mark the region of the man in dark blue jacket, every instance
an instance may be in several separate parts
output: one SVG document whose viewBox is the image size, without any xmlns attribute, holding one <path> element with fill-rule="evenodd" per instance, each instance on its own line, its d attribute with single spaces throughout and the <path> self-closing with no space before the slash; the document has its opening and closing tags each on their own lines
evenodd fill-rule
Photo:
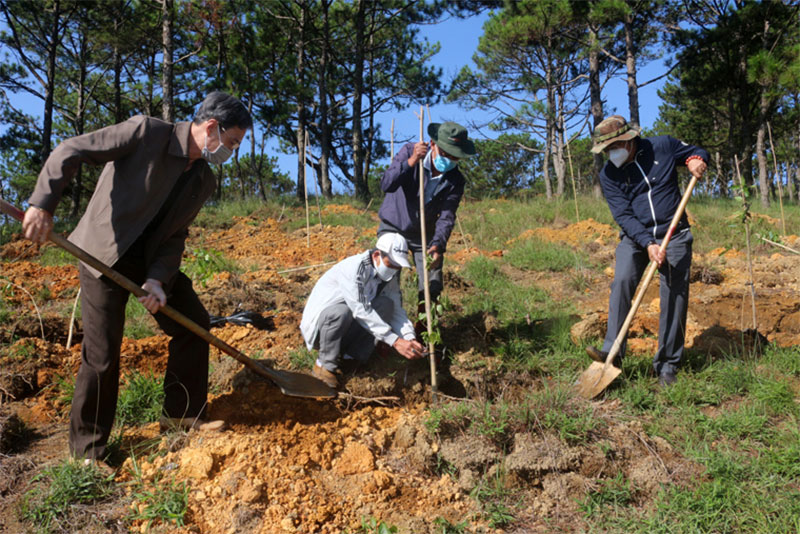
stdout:
<svg viewBox="0 0 800 534">
<path fill-rule="evenodd" d="M 685 212 L 665 251 L 659 253 L 660 243 L 667 231 L 681 199 L 677 176 L 677 165 L 685 165 L 693 176 L 700 178 L 706 170 L 709 154 L 703 149 L 667 136 L 641 138 L 638 129 L 629 125 L 623 117 L 615 115 L 604 119 L 595 129 L 592 153 L 607 153 L 609 160 L 600 173 L 600 182 L 612 215 L 621 228 L 620 241 L 616 250 L 615 274 L 609 302 L 608 327 L 602 350 L 587 346 L 588 355 L 598 361 L 604 361 L 629 311 L 635 290 L 648 264 L 652 261 L 658 262 L 660 275 L 660 307 L 658 348 L 653 361 L 654 369 L 662 387 L 676 382 L 676 373 L 683 356 L 693 238 Z M 624 343 L 615 364 L 620 365 L 626 347 Z"/>
<path fill-rule="evenodd" d="M 390 232 L 401 234 L 407 240 L 409 248 L 413 253 L 419 280 L 419 301 L 424 304 L 424 285 L 420 219 L 419 182 L 419 161 L 423 162 L 427 251 L 433 260 L 429 265 L 429 282 L 431 298 L 435 302 L 443 289 L 442 274 L 443 255 L 455 221 L 455 215 L 464 190 L 465 180 L 457 165 L 459 160 L 476 154 L 475 147 L 464 127 L 454 122 L 428 124 L 429 144 L 422 142 L 406 144 L 400 149 L 381 179 L 381 188 L 386 194 L 379 211 L 380 223 L 377 236 Z"/>
</svg>

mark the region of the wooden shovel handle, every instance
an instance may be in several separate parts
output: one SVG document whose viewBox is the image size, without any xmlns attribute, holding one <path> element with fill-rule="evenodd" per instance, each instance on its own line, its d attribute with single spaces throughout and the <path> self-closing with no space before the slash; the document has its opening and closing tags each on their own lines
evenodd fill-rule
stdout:
<svg viewBox="0 0 800 534">
<path fill-rule="evenodd" d="M 645 293 L 659 265 L 655 261 L 651 261 L 640 284 L 629 312 L 606 358 L 604 366 L 604 370 L 617 355 L 620 350 L 636 312 L 642 301 Z M 660 252 L 665 250 L 674 232 L 682 217 L 689 199 L 695 186 L 697 181 L 697 177 L 692 176 L 660 246 L 659 250 Z"/>
<path fill-rule="evenodd" d="M 270 369 L 264 365 L 259 365 L 244 354 L 217 337 L 183 314 L 169 305 L 165 305 L 158 310 L 162 313 L 188 329 L 206 342 L 224 352 L 246 366 L 259 372 L 264 371 L 268 374 L 273 373 L 278 379 L 277 371 Z M 119 273 L 62 236 L 51 231 L 48 235 L 48 239 L 74 256 L 87 265 L 95 269 L 137 297 L 147 296 L 148 292 L 128 278 Z M 21 222 L 25 214 L 15 206 L 0 198 L 0 211 Z"/>
</svg>

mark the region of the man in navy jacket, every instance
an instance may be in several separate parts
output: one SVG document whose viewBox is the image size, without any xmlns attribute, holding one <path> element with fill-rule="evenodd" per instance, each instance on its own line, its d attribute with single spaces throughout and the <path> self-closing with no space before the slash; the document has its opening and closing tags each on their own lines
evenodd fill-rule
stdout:
<svg viewBox="0 0 800 534">
<path fill-rule="evenodd" d="M 658 348 L 653 361 L 654 369 L 662 387 L 676 382 L 676 373 L 683 356 L 693 238 L 685 212 L 665 251 L 659 253 L 660 243 L 667 231 L 681 199 L 677 176 L 677 166 L 684 164 L 692 175 L 700 178 L 706 170 L 709 154 L 703 149 L 667 136 L 641 138 L 638 129 L 629 125 L 623 117 L 615 115 L 607 118 L 596 127 L 592 153 L 605 152 L 610 158 L 600 173 L 600 182 L 612 215 L 621 228 L 620 241 L 616 250 L 615 274 L 609 302 L 608 327 L 602 350 L 587 346 L 588 355 L 598 361 L 604 361 L 629 311 L 635 290 L 649 262 L 657 261 L 660 274 L 660 307 Z M 625 343 L 615 363 L 619 365 L 625 350 Z"/>
<path fill-rule="evenodd" d="M 387 233 L 398 233 L 405 237 L 413 253 L 419 280 L 419 302 L 424 304 L 424 283 L 420 220 L 419 181 L 419 162 L 423 161 L 427 252 L 434 260 L 428 265 L 431 300 L 435 301 L 443 289 L 442 274 L 443 255 L 455 221 L 455 215 L 464 190 L 465 178 L 457 167 L 457 162 L 476 153 L 475 147 L 464 127 L 454 122 L 428 124 L 429 143 L 408 143 L 400 149 L 381 179 L 381 187 L 386 195 L 379 211 L 380 223 L 377 236 Z"/>
</svg>

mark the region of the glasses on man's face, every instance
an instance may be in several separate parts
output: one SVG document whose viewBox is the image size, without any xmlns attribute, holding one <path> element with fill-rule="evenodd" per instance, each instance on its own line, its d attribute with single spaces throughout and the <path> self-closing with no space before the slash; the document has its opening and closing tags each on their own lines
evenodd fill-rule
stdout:
<svg viewBox="0 0 800 534">
<path fill-rule="evenodd" d="M 231 142 L 231 146 L 229 148 L 232 150 L 237 150 L 241 144 L 240 141 L 235 140 Z M 227 130 L 227 129 L 221 126 L 219 126 L 221 134 L 224 134 Z M 220 139 L 220 142 L 222 142 L 222 139 Z"/>
</svg>

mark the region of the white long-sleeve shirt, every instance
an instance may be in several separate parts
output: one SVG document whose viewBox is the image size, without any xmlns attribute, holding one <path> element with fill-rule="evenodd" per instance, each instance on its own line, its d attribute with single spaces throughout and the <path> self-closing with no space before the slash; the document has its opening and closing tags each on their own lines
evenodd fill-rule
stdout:
<svg viewBox="0 0 800 534">
<path fill-rule="evenodd" d="M 374 310 L 371 303 L 378 295 L 378 290 L 382 282 L 378 277 L 371 257 L 372 249 L 345 259 L 335 265 L 318 280 L 306 302 L 300 326 L 301 331 L 307 346 L 311 350 L 318 331 L 319 318 L 323 310 L 335 304 L 345 303 L 353 314 L 354 319 L 377 339 L 392 346 L 399 337 L 409 340 L 415 339 L 414 327 L 402 306 L 401 297 L 397 275 L 383 285 L 380 295 L 389 298 L 394 304 L 391 316 L 388 323 Z"/>
</svg>

